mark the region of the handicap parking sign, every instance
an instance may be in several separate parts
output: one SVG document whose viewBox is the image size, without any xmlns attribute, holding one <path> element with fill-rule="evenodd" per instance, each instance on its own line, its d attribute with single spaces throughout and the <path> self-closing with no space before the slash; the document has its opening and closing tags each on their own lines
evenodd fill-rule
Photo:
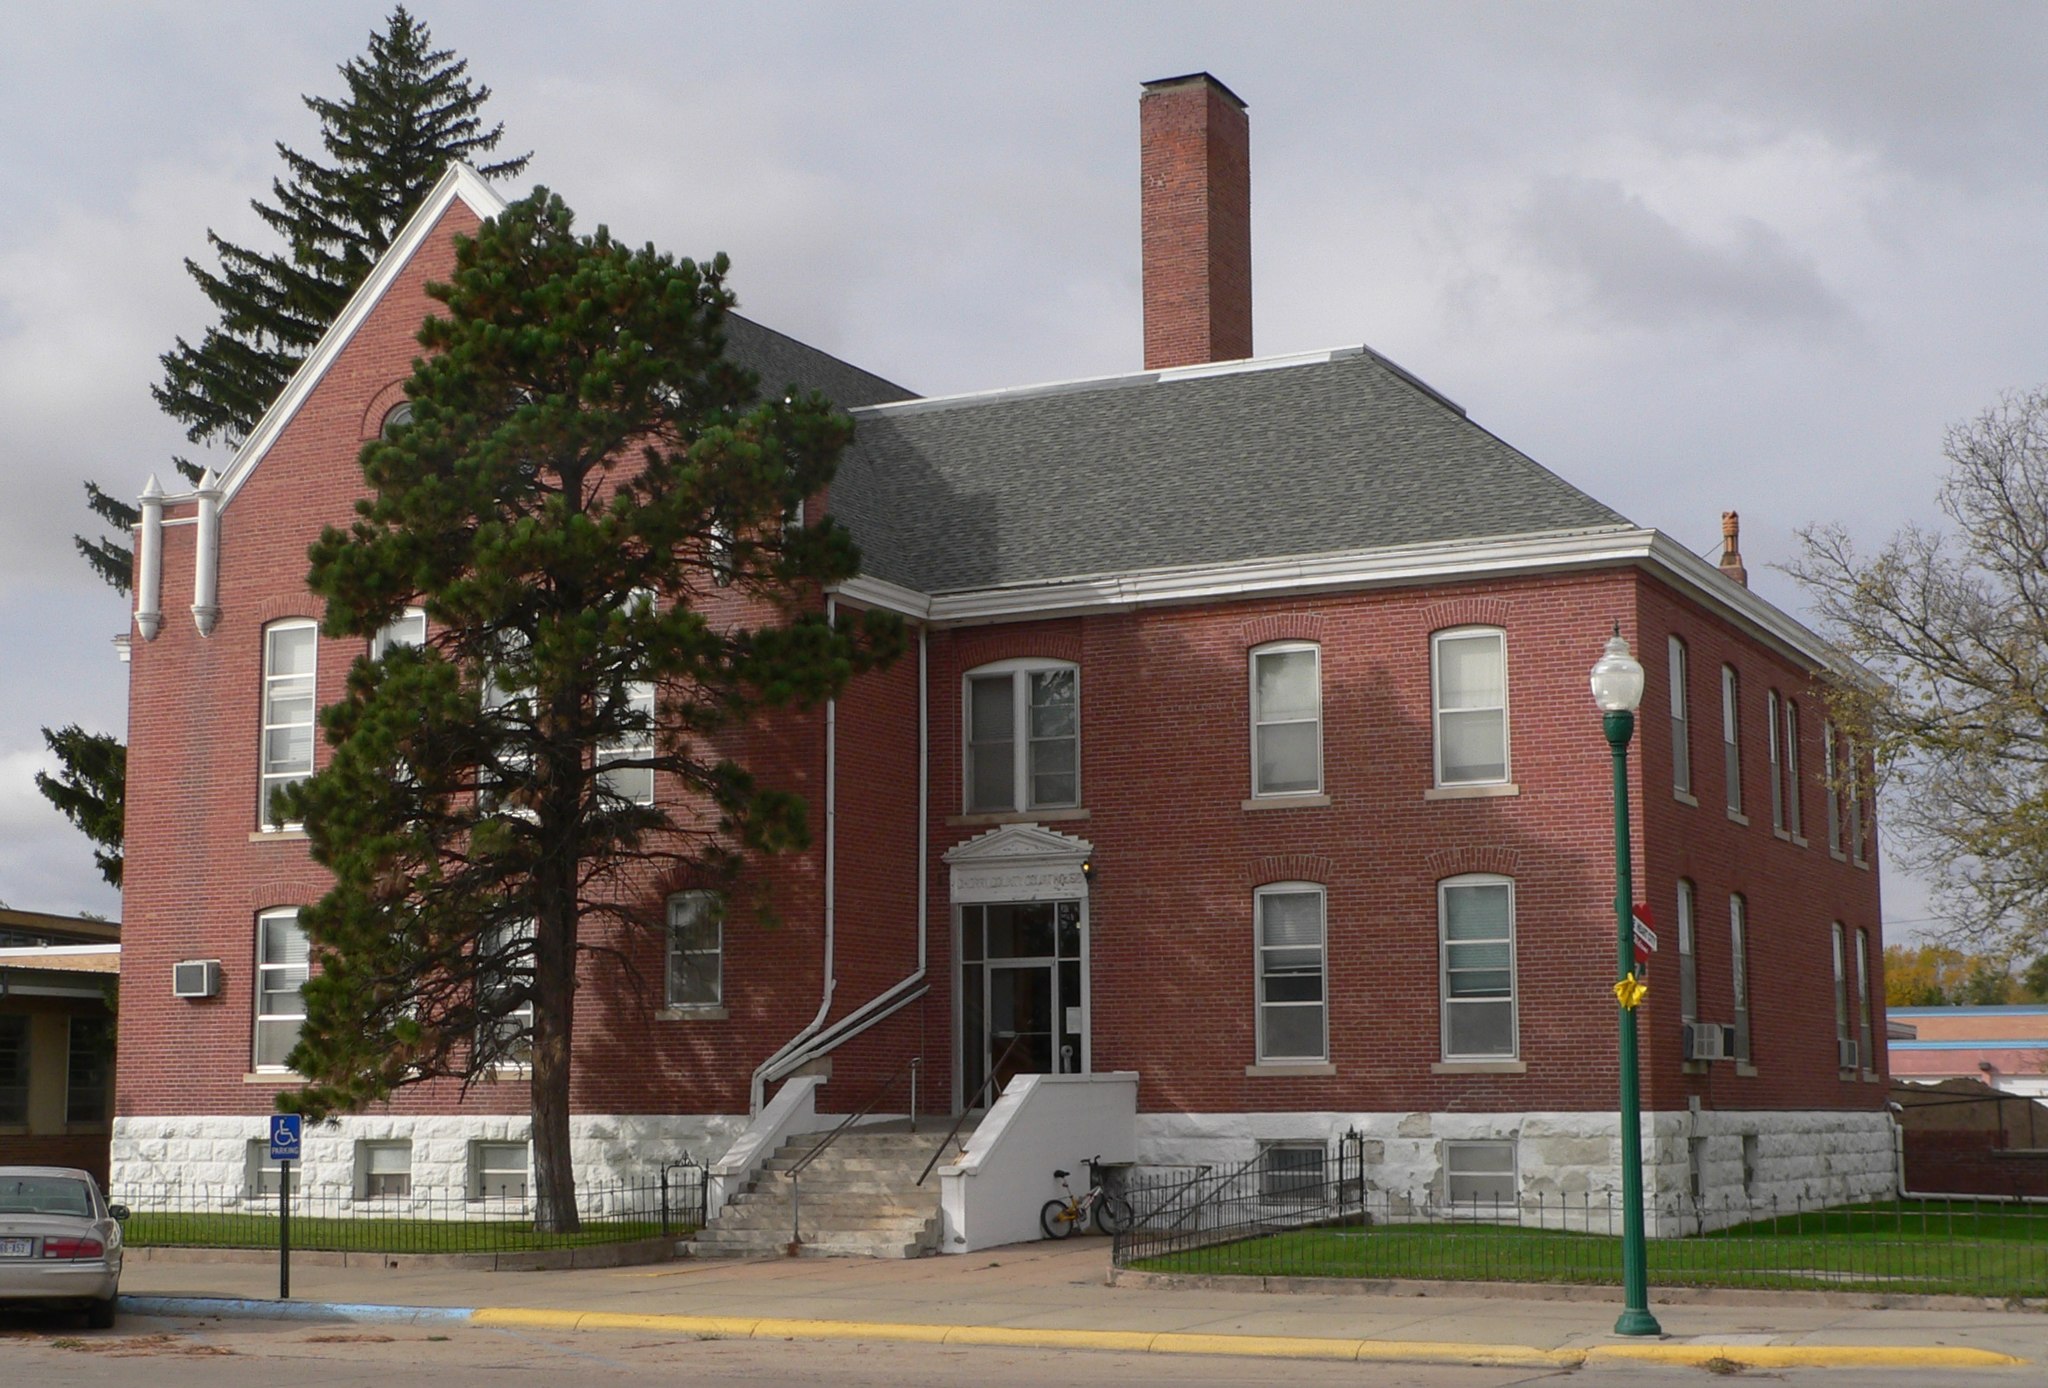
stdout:
<svg viewBox="0 0 2048 1388">
<path fill-rule="evenodd" d="M 274 1114 L 269 1117 L 269 1159 L 273 1161 L 298 1161 L 301 1155 L 302 1116 L 298 1114 Z"/>
</svg>

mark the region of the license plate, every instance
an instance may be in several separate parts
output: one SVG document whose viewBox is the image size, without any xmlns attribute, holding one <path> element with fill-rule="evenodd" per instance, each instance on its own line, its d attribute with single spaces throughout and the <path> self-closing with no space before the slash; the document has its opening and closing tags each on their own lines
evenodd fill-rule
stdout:
<svg viewBox="0 0 2048 1388">
<path fill-rule="evenodd" d="M 0 1238 L 0 1258 L 26 1258 L 32 1255 L 33 1241 L 28 1238 L 9 1238 Z"/>
</svg>

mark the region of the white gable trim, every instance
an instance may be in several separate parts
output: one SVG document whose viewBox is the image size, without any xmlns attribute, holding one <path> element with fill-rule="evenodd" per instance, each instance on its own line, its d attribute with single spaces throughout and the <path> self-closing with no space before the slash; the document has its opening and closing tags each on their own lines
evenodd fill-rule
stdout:
<svg viewBox="0 0 2048 1388">
<path fill-rule="evenodd" d="M 1084 899 L 1089 885 L 1085 866 L 1093 850 L 1091 842 L 1034 824 L 1024 823 L 1001 826 L 961 843 L 943 855 L 950 868 L 950 900 L 956 904 Z"/>
<path fill-rule="evenodd" d="M 1640 567 L 1809 667 L 1860 680 L 1864 673 L 1824 638 L 1660 532 L 1628 526 L 1467 542 L 1409 546 L 1311 556 L 1105 574 L 1045 583 L 927 595 L 884 580 L 859 576 L 834 588 L 844 599 L 940 626 L 1030 620 L 1173 604 L 1417 585 L 1508 574 L 1530 574 L 1625 566 Z"/>
<path fill-rule="evenodd" d="M 221 476 L 221 508 L 225 509 L 362 325 L 452 204 L 459 200 L 485 220 L 505 211 L 507 203 L 469 165 L 455 160 L 413 214 L 282 391 L 265 412 Z"/>
</svg>

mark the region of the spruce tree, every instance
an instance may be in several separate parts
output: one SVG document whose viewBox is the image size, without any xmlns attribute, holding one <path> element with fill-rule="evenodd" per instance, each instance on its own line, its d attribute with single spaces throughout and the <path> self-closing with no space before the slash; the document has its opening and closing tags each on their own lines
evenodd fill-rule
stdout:
<svg viewBox="0 0 2048 1388">
<path fill-rule="evenodd" d="M 208 230 L 218 271 L 187 258 L 185 267 L 219 314 L 195 346 L 182 337 L 160 358 L 166 374 L 152 392 L 165 413 L 185 424 L 191 441 L 238 447 L 451 160 L 477 161 L 497 148 L 503 136 L 502 123 L 486 129 L 478 115 L 491 89 L 470 83 L 466 61 L 433 46 L 430 30 L 399 6 L 364 54 L 339 67 L 347 92 L 342 98 L 302 97 L 320 120 L 324 162 L 277 143 L 289 177 L 273 180 L 273 204 L 251 204 L 283 244 L 268 251 L 239 246 Z M 102 846 L 95 857 L 111 882 L 119 878 L 125 747 L 110 735 L 81 733 L 76 727 L 43 733 L 59 763 L 58 775 L 36 777 L 43 794 Z M 138 507 L 87 481 L 88 508 L 117 532 L 97 537 L 74 536 L 74 543 L 93 571 L 122 594 L 132 591 L 130 529 L 139 519 Z M 478 166 L 489 179 L 516 176 L 528 163 L 525 155 Z M 196 485 L 203 469 L 185 458 L 173 458 L 174 469 Z"/>
<path fill-rule="evenodd" d="M 542 190 L 458 241 L 456 267 L 420 333 L 408 424 L 362 450 L 369 491 L 350 530 L 329 527 L 311 549 L 310 586 L 324 598 L 327 636 L 373 637 L 411 606 L 425 609 L 425 644 L 392 646 L 351 669 L 345 698 L 322 714 L 331 764 L 286 795 L 275 812 L 301 821 L 334 886 L 302 915 L 313 946 L 304 1027 L 288 1062 L 309 1084 L 279 1099 L 314 1117 L 356 1109 L 435 1076 L 488 1081 L 507 1060 L 528 1067 L 538 1208 L 550 1228 L 576 1227 L 568 1101 L 578 961 L 619 951 L 618 929 L 664 927 L 662 888 L 733 886 L 752 860 L 806 842 L 802 799 L 754 779 L 736 755 L 756 714 L 821 701 L 901 647 L 900 624 L 879 615 L 828 623 L 821 588 L 858 572 L 851 537 L 829 520 L 801 522 L 803 501 L 827 486 L 852 424 L 821 397 L 787 390 L 763 400 L 755 377 L 723 355 L 726 259 L 700 264 L 574 232 L 570 211 Z"/>
</svg>

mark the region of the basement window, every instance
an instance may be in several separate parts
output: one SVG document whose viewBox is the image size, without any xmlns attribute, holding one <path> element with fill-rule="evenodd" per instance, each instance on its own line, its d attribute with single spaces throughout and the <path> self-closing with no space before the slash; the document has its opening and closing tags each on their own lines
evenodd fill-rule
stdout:
<svg viewBox="0 0 2048 1388">
<path fill-rule="evenodd" d="M 1447 1141 L 1442 1145 L 1446 1200 L 1452 1207 L 1511 1206 L 1517 1201 L 1516 1145 L 1513 1140 L 1498 1141 Z"/>
</svg>

